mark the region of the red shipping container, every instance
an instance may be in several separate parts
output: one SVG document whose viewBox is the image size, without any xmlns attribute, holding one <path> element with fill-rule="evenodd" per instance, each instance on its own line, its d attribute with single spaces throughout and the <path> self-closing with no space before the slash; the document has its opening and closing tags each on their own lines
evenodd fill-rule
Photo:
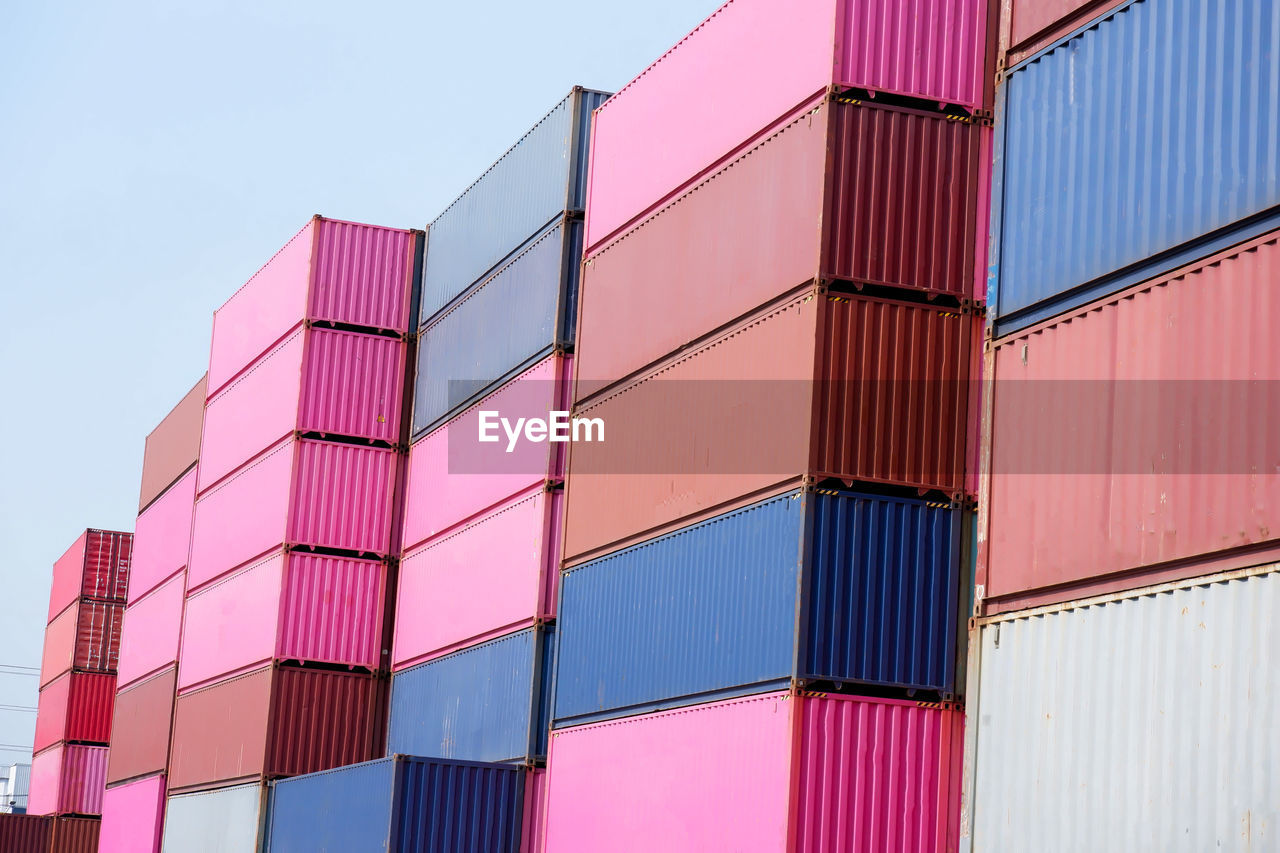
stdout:
<svg viewBox="0 0 1280 853">
<path fill-rule="evenodd" d="M 50 853 L 98 853 L 101 823 L 100 818 L 74 817 L 58 817 L 53 825 Z"/>
<path fill-rule="evenodd" d="M 40 691 L 33 752 L 39 752 L 61 741 L 105 744 L 109 741 L 117 678 L 113 675 L 77 672 L 68 672 L 49 683 Z"/>
<path fill-rule="evenodd" d="M 128 780 L 164 771 L 167 765 L 171 725 L 176 688 L 176 668 L 171 668 L 144 681 L 120 691 L 116 697 L 106 781 L 112 785 Z"/>
<path fill-rule="evenodd" d="M 1280 313 L 1280 234 L 1275 232 L 999 341 L 988 363 L 993 391 L 977 578 L 990 614 L 1141 587 L 1280 559 L 1280 400 L 1280 343 L 1273 330 Z"/>
<path fill-rule="evenodd" d="M 972 324 L 962 316 L 925 305 L 858 296 L 838 296 L 820 288 L 809 288 L 772 305 L 703 345 L 672 358 L 619 389 L 575 411 L 575 417 L 603 421 L 605 441 L 571 443 L 566 495 L 565 562 L 572 564 L 793 486 L 802 478 L 885 484 L 956 497 L 963 494 Z"/>
<path fill-rule="evenodd" d="M 72 546 L 54 563 L 48 619 L 50 623 L 80 596 L 121 603 L 126 601 L 133 534 L 121 532 L 90 529 L 80 536 Z"/>
<path fill-rule="evenodd" d="M 8 853 L 48 853 L 52 828 L 52 818 L 41 815 L 0 813 L 0 849 Z"/>
<path fill-rule="evenodd" d="M 1102 17 L 1124 3 L 1126 0 L 1003 0 L 998 41 L 1001 63 L 998 70 L 1006 70 L 1076 30 Z"/>
<path fill-rule="evenodd" d="M 180 695 L 176 701 L 169 780 L 171 792 L 219 787 L 229 783 L 305 774 L 369 760 L 383 755 L 388 681 L 380 676 L 273 666 Z"/>
<path fill-rule="evenodd" d="M 979 198 L 988 175 L 981 160 L 982 144 L 990 129 L 936 115 L 852 105 L 822 98 L 768 132 L 740 156 L 593 254 L 584 266 L 576 352 L 577 387 L 574 398 L 579 402 L 811 280 L 911 289 L 966 302 L 974 297 Z"/>
<path fill-rule="evenodd" d="M 99 815 L 105 786 L 108 746 L 99 746 L 59 744 L 34 756 L 32 760 L 29 812 L 39 814 Z"/>
<path fill-rule="evenodd" d="M 150 433 L 146 439 L 144 452 L 139 503 L 139 514 L 194 465 L 198 457 L 204 406 L 206 395 L 207 373 L 196 384 Z"/>
<path fill-rule="evenodd" d="M 84 671 L 114 674 L 117 667 L 124 608 L 123 603 L 105 603 L 81 598 L 63 611 L 46 629 L 40 686 L 45 686 L 56 677 L 73 668 Z"/>
</svg>

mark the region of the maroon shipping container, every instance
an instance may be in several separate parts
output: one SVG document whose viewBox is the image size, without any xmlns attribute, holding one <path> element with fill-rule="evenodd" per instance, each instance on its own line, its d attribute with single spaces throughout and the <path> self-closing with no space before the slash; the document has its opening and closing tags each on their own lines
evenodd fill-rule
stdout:
<svg viewBox="0 0 1280 853">
<path fill-rule="evenodd" d="M 106 781 L 109 785 L 163 771 L 167 766 L 176 684 L 176 667 L 172 667 L 148 679 L 119 692 L 116 697 Z"/>
<path fill-rule="evenodd" d="M 176 702 L 169 779 L 170 791 L 190 791 L 247 781 L 311 773 L 381 757 L 384 751 L 387 679 L 373 675 L 301 669 L 276 665 L 180 695 Z"/>
<path fill-rule="evenodd" d="M 33 752 L 39 752 L 60 741 L 106 744 L 110 736 L 116 681 L 115 675 L 92 673 L 68 672 L 52 681 L 40 691 Z"/>
<path fill-rule="evenodd" d="M 197 383 L 149 434 L 145 442 L 139 503 L 139 514 L 195 464 L 199 453 L 207 377 L 207 373 Z"/>
<path fill-rule="evenodd" d="M 593 254 L 584 266 L 576 351 L 577 403 L 811 280 L 914 290 L 962 304 L 974 298 L 981 142 L 990 129 L 938 115 L 861 106 L 822 98 L 768 132 L 737 158 Z"/>
<path fill-rule="evenodd" d="M 999 54 L 1003 59 L 999 70 L 1008 69 L 1077 29 L 1088 24 L 1123 4 L 1126 0 L 1002 0 L 998 40 Z"/>
<path fill-rule="evenodd" d="M 72 546 L 55 562 L 51 587 L 48 621 L 52 622 L 80 596 L 106 601 L 126 602 L 133 533 L 90 529 L 80 536 Z"/>
<path fill-rule="evenodd" d="M 40 685 L 42 688 L 55 678 L 73 668 L 82 671 L 114 674 L 117 667 L 122 624 L 125 607 L 124 603 L 107 603 L 80 598 L 50 623 L 46 630 Z"/>
<path fill-rule="evenodd" d="M 100 818 L 82 817 L 57 817 L 53 823 L 50 853 L 97 853 L 101 823 Z"/>
<path fill-rule="evenodd" d="M 968 317 L 926 305 L 860 296 L 842 296 L 811 286 L 773 304 L 705 344 L 664 362 L 618 390 L 574 411 L 577 418 L 602 420 L 606 440 L 571 444 L 566 495 L 565 561 L 578 562 L 796 484 L 798 480 L 874 483 L 955 497 L 963 495 L 972 324 Z"/>
<path fill-rule="evenodd" d="M 21 814 L 0 813 L 0 851 L 7 853 L 48 853 L 52 831 L 53 820 L 50 816 Z"/>
</svg>

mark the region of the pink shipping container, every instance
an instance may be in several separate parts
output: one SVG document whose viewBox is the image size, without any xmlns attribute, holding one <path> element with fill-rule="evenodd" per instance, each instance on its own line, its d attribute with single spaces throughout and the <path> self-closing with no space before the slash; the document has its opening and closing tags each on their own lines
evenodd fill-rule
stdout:
<svg viewBox="0 0 1280 853">
<path fill-rule="evenodd" d="M 103 793 L 105 786 L 108 746 L 58 745 L 35 755 L 32 760 L 30 791 L 28 812 L 34 814 L 60 814 L 97 815 L 101 813 Z"/>
<path fill-rule="evenodd" d="M 816 853 L 851 850 L 885 853 L 941 853 L 955 849 L 958 840 L 963 717 L 960 711 L 900 701 L 811 694 L 773 693 L 552 732 L 550 751 L 546 849 L 558 853 L 583 853 L 663 850 L 669 853 L 701 853 L 708 850 Z"/>
<path fill-rule="evenodd" d="M 563 479 L 565 444 L 522 442 L 509 454 L 505 438 L 496 444 L 479 442 L 480 412 L 495 411 L 512 422 L 517 418 L 547 418 L 549 412 L 570 409 L 572 357 L 557 354 L 545 359 L 413 445 L 410 450 L 403 537 L 406 550 L 534 486 Z"/>
<path fill-rule="evenodd" d="M 410 284 L 419 234 L 415 232 L 326 219 L 316 216 L 215 313 L 207 388 L 208 399 L 218 393 L 225 385 L 304 321 L 407 333 Z"/>
<path fill-rule="evenodd" d="M 132 533 L 92 529 L 85 531 L 55 563 L 52 575 L 48 621 L 51 622 L 79 597 L 83 596 L 99 600 L 124 602 L 127 593 L 133 537 Z"/>
<path fill-rule="evenodd" d="M 521 842 L 521 853 L 542 853 L 545 849 L 545 836 L 546 796 L 548 788 L 547 771 L 543 769 L 533 769 L 528 771 L 525 785 Z"/>
<path fill-rule="evenodd" d="M 400 566 L 392 666 L 398 671 L 431 658 L 527 627 L 554 616 L 559 570 L 562 490 L 536 485 L 490 512 L 431 540 L 404 558 Z"/>
<path fill-rule="evenodd" d="M 299 326 L 292 334 L 209 400 L 205 409 L 198 489 L 201 494 L 268 448 L 295 432 L 352 437 L 393 444 L 398 441 L 407 346 L 401 339 Z"/>
<path fill-rule="evenodd" d="M 1002 612 L 1114 592 L 1280 559 L 1280 434 L 1280 342 L 1273 327 L 1280 312 L 1280 233 L 1274 232 L 999 341 L 988 361 L 993 397 L 977 583 L 984 587 L 987 613 Z"/>
<path fill-rule="evenodd" d="M 138 516 L 129 589 L 129 602 L 134 603 L 180 571 L 187 564 L 197 476 L 196 470 L 192 469 L 185 474 Z"/>
<path fill-rule="evenodd" d="M 138 682 L 174 664 L 178 656 L 185 587 L 185 577 L 179 573 L 143 598 L 133 603 L 125 610 L 118 668 L 118 682 L 121 689 Z"/>
<path fill-rule="evenodd" d="M 187 599 L 178 685 L 180 691 L 257 668 L 274 660 L 332 663 L 370 669 L 379 667 L 385 599 L 386 567 L 383 562 L 312 555 L 299 552 L 281 552 L 198 591 Z"/>
<path fill-rule="evenodd" d="M 159 853 L 162 834 L 165 803 L 165 776 L 156 775 L 108 789 L 103 795 L 101 832 L 98 853 Z"/>
<path fill-rule="evenodd" d="M 801 4 L 770 0 L 730 0 L 595 112 L 585 240 L 590 251 L 801 104 L 832 86 L 904 95 L 976 109 L 987 101 L 983 71 L 988 33 L 985 0 L 929 0 L 905 6 L 897 0 L 815 0 Z"/>
<path fill-rule="evenodd" d="M 397 454 L 391 450 L 289 438 L 199 498 L 195 507 L 188 581 L 189 592 L 284 545 L 343 550 L 351 556 L 386 557 L 390 546 L 392 499 Z"/>
</svg>

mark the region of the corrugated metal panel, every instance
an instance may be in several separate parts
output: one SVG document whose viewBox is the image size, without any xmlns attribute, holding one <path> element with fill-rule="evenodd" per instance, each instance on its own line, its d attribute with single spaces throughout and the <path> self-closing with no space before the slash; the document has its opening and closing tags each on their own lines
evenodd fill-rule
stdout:
<svg viewBox="0 0 1280 853">
<path fill-rule="evenodd" d="M 150 433 L 145 442 L 139 503 L 139 515 L 173 483 L 194 465 L 198 457 L 206 392 L 207 373 L 196 384 Z"/>
<path fill-rule="evenodd" d="M 117 601 L 123 603 L 126 599 L 133 534 L 91 529 L 85 532 L 54 564 L 48 618 L 51 622 L 81 595 L 106 601 Z"/>
<path fill-rule="evenodd" d="M 1129 0 L 1015 0 L 1005 3 L 1000 25 L 999 46 L 1000 55 L 1003 59 L 1002 67 L 1011 67 L 1078 28 L 1107 13 Z"/>
<path fill-rule="evenodd" d="M 156 775 L 127 784 L 106 789 L 104 796 L 101 832 L 97 853 L 159 853 L 162 839 L 165 801 L 165 776 Z"/>
<path fill-rule="evenodd" d="M 258 784 L 250 784 L 191 794 L 168 797 L 163 844 L 163 853 L 256 853 L 263 836 L 262 828 L 265 817 L 266 786 Z"/>
<path fill-rule="evenodd" d="M 272 679 L 272 669 L 264 669 L 179 696 L 174 703 L 172 745 L 169 768 L 169 786 L 172 791 L 261 776 L 264 767 L 268 735 Z M 170 843 L 166 838 L 166 850 Z"/>
<path fill-rule="evenodd" d="M 192 468 L 138 516 L 136 526 L 137 532 L 131 564 L 128 600 L 133 605 L 166 580 L 172 577 L 186 565 L 189 555 L 191 524 L 196 492 L 197 472 Z"/>
<path fill-rule="evenodd" d="M 59 741 L 66 739 L 68 707 L 71 700 L 71 678 L 76 673 L 65 673 L 42 687 L 39 691 L 32 752 L 37 753 Z M 0 793 L 5 792 L 0 787 Z"/>
<path fill-rule="evenodd" d="M 421 759 L 405 759 L 403 768 L 405 793 L 403 799 L 405 811 L 397 825 L 397 850 L 429 853 L 519 853 L 521 841 L 521 823 L 524 792 L 524 771 L 519 769 Z"/>
<path fill-rule="evenodd" d="M 464 760 L 525 762 L 536 758 L 535 731 L 543 703 L 550 698 L 541 695 L 543 650 L 550 628 L 525 630 L 424 663 L 396 674 L 393 679 L 388 752 Z"/>
<path fill-rule="evenodd" d="M 184 608 L 185 579 L 181 573 L 125 609 L 118 670 L 119 687 L 126 687 L 177 662 Z"/>
<path fill-rule="evenodd" d="M 545 846 L 546 813 L 548 785 L 548 773 L 546 769 L 526 770 L 520 853 L 543 853 Z"/>
<path fill-rule="evenodd" d="M 60 817 L 54 822 L 50 853 L 98 853 L 101 822 L 96 818 L 80 818 Z"/>
<path fill-rule="evenodd" d="M 114 673 L 117 666 L 124 605 L 106 603 L 80 599 L 76 604 L 65 610 L 47 627 L 40 683 L 41 687 L 73 667 L 88 672 Z"/>
<path fill-rule="evenodd" d="M 111 784 L 163 771 L 168 763 L 169 742 L 176 687 L 176 668 L 171 668 L 134 686 L 121 690 L 115 698 L 110 750 L 106 780 Z"/>
<path fill-rule="evenodd" d="M 312 260 L 312 275 L 308 319 L 376 328 L 404 333 L 408 331 L 408 312 L 415 237 L 411 231 L 326 219 L 318 219 L 318 235 Z"/>
<path fill-rule="evenodd" d="M 575 88 L 428 226 L 429 239 L 425 260 L 420 317 L 423 324 L 564 212 L 583 209 L 591 112 L 607 98 L 607 94 Z"/>
<path fill-rule="evenodd" d="M 1275 848 L 1280 821 L 1280 756 L 1274 736 L 1275 709 L 1280 700 L 1274 654 L 1280 646 L 1280 575 L 1273 565 L 1257 576 L 1135 593 L 1130 597 L 1035 612 L 982 627 L 976 703 L 970 712 L 979 727 L 969 772 L 974 774 L 971 814 L 973 851 L 1020 850 L 1062 851 L 1132 849 L 1172 851 L 1259 850 Z"/>
<path fill-rule="evenodd" d="M 1009 74 L 1005 81 L 1001 239 L 996 282 L 1000 334 L 1045 318 L 1267 230 L 1261 223 L 1215 246 L 1213 233 L 1280 205 L 1280 103 L 1274 95 L 1280 75 L 1280 11 L 1270 2 L 1244 4 L 1229 11 L 1212 0 L 1136 0 L 1093 27 Z M 1210 104 L 1199 121 L 1173 121 L 1177 104 Z"/>
<path fill-rule="evenodd" d="M 388 555 L 390 546 L 390 519 L 396 455 L 393 451 L 322 442 L 303 441 L 299 443 L 294 473 L 293 496 L 287 540 L 290 544 L 344 549 L 379 555 Z"/>
<path fill-rule="evenodd" d="M 65 814 L 96 815 L 101 813 L 102 797 L 106 782 L 107 746 L 60 744 L 33 756 L 28 810 L 35 814 Z"/>
<path fill-rule="evenodd" d="M 426 327 L 419 337 L 414 397 L 413 432 L 414 436 L 433 428 L 560 346 L 572 343 L 572 300 L 578 284 L 579 267 L 572 253 L 572 233 L 582 228 L 579 222 L 560 220 L 525 244 L 512 259 Z"/>
<path fill-rule="evenodd" d="M 381 851 L 396 853 L 397 849 L 391 842 L 393 823 L 403 810 L 397 783 L 397 758 L 384 758 L 364 763 L 278 781 L 272 785 L 264 849 L 270 853 L 311 853 L 315 851 Z"/>
<path fill-rule="evenodd" d="M 110 735 L 116 680 L 115 675 L 74 672 L 69 672 L 56 679 L 40 691 L 33 752 L 38 752 L 61 740 L 80 742 L 106 743 Z"/>
<path fill-rule="evenodd" d="M 52 827 L 52 819 L 42 815 L 0 813 L 0 848 L 9 853 L 48 853 Z"/>
<path fill-rule="evenodd" d="M 370 760 L 384 751 L 387 681 L 371 675 L 281 668 L 277 670 L 266 770 L 270 777 L 305 774 Z"/>
</svg>

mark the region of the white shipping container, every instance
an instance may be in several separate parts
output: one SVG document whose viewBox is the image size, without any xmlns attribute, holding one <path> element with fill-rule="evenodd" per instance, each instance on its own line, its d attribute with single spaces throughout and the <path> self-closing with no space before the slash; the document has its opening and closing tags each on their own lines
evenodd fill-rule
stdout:
<svg viewBox="0 0 1280 853">
<path fill-rule="evenodd" d="M 169 797 L 167 803 L 162 848 L 163 853 L 257 853 L 262 842 L 267 786 L 255 783 Z"/>
<path fill-rule="evenodd" d="M 1280 851 L 1280 626 L 1280 564 L 1263 567 L 983 620 L 971 645 L 965 787 L 962 849 L 972 853 L 1114 851 Z"/>
</svg>

